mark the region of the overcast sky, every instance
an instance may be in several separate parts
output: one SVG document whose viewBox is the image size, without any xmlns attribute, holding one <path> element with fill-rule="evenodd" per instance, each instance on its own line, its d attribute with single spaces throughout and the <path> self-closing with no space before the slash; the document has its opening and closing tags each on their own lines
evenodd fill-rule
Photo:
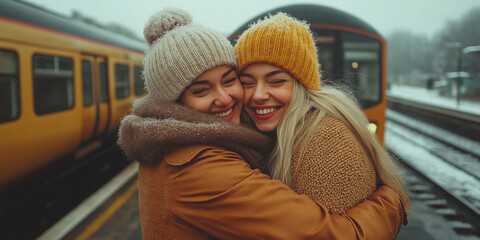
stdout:
<svg viewBox="0 0 480 240">
<path fill-rule="evenodd" d="M 118 23 L 130 29 L 142 37 L 144 25 L 151 15 L 165 7 L 177 7 L 182 8 L 191 13 L 194 22 L 213 28 L 228 35 L 249 19 L 269 9 L 296 3 L 313 3 L 333 7 L 354 15 L 370 24 L 385 37 L 395 29 L 409 29 L 412 33 L 425 34 L 430 38 L 443 27 L 447 20 L 455 20 L 472 8 L 480 6 L 480 0 L 326 0 L 304 1 L 282 0 L 238 0 L 234 1 L 224 0 L 28 0 L 28 1 L 66 15 L 70 15 L 72 10 L 77 10 L 83 14 L 93 18 L 103 24 Z"/>
</svg>

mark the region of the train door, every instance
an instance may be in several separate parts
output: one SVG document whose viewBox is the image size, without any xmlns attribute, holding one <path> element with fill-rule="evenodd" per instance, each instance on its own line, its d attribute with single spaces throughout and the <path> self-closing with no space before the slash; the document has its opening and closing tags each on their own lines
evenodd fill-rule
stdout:
<svg viewBox="0 0 480 240">
<path fill-rule="evenodd" d="M 110 106 L 109 89 L 108 82 L 107 65 L 106 58 L 101 57 L 97 57 L 95 62 L 95 66 L 96 72 L 98 79 L 96 86 L 98 90 L 97 93 L 97 99 L 99 111 L 98 120 L 98 126 L 96 130 L 96 136 L 100 136 L 106 133 L 108 129 L 108 124 L 110 121 Z"/>
<path fill-rule="evenodd" d="M 85 141 L 99 136 L 103 134 L 107 128 L 107 124 L 109 121 L 109 103 L 107 74 L 106 63 L 106 59 L 103 57 L 84 55 L 82 58 L 82 75 L 83 97 L 83 129 L 82 140 Z"/>
</svg>

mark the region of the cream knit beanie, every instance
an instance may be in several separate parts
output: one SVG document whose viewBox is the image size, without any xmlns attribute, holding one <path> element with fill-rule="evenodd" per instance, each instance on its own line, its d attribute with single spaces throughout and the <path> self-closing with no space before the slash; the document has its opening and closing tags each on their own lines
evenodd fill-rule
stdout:
<svg viewBox="0 0 480 240">
<path fill-rule="evenodd" d="M 164 9 L 151 17 L 148 21 L 144 29 L 144 36 L 149 45 L 144 62 L 144 77 L 148 94 L 156 98 L 169 101 L 176 101 L 184 90 L 200 75 L 204 72 L 220 65 L 227 65 L 236 67 L 236 59 L 234 48 L 225 36 L 211 29 L 197 25 L 192 24 L 191 16 L 185 11 L 178 9 Z"/>
</svg>

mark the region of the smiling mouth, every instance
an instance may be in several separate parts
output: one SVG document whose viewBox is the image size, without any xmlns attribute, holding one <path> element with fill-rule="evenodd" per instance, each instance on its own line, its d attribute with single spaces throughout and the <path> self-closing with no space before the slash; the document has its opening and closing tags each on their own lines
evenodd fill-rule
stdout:
<svg viewBox="0 0 480 240">
<path fill-rule="evenodd" d="M 271 118 L 276 114 L 278 110 L 282 108 L 283 107 L 267 107 L 265 108 L 253 108 L 255 115 L 256 118 L 260 120 L 267 120 Z"/>
<path fill-rule="evenodd" d="M 264 115 L 274 112 L 280 108 L 278 107 L 271 107 L 269 108 L 259 109 L 255 109 L 255 113 L 259 115 Z"/>
<path fill-rule="evenodd" d="M 214 114 L 217 116 L 221 117 L 225 117 L 231 114 L 233 110 L 233 107 L 224 112 L 216 113 Z"/>
</svg>

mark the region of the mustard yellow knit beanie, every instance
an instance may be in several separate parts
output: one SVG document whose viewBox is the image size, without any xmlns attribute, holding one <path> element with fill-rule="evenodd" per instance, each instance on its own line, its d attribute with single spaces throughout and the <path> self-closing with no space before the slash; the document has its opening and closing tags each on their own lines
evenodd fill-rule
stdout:
<svg viewBox="0 0 480 240">
<path fill-rule="evenodd" d="M 280 12 L 255 23 L 248 28 L 239 38 L 235 47 L 239 72 L 243 71 L 249 64 L 260 62 L 271 63 L 284 69 L 290 73 L 309 90 L 318 90 L 320 86 L 319 68 L 316 49 L 314 41 L 307 24 L 296 19 L 284 13 Z"/>
<path fill-rule="evenodd" d="M 218 32 L 208 28 L 198 25 L 192 24 L 191 16 L 186 12 L 180 9 L 165 9 L 153 15 L 148 21 L 144 29 L 144 37 L 149 45 L 144 62 L 144 67 L 143 76 L 148 94 L 156 98 L 169 101 L 174 101 L 178 99 L 183 91 L 202 73 L 215 67 L 222 65 L 228 65 L 236 68 L 236 59 L 234 48 L 225 36 Z"/>
</svg>

